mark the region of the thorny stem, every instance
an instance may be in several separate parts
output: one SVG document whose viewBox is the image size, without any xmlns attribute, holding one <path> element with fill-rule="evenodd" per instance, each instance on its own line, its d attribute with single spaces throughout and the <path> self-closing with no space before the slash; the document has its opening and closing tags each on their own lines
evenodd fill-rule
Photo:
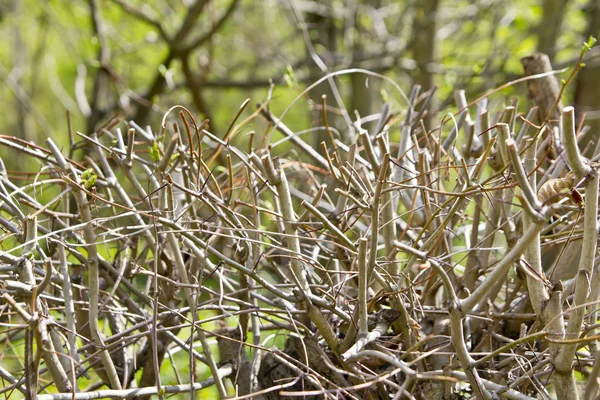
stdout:
<svg viewBox="0 0 600 400">
<path fill-rule="evenodd" d="M 542 205 L 529 182 L 516 147 L 516 142 L 511 138 L 506 140 L 506 146 L 521 189 L 526 199 L 529 203 L 531 208 L 536 211 L 541 210 Z"/>
<path fill-rule="evenodd" d="M 500 282 L 505 279 L 507 271 L 513 264 L 525 251 L 533 239 L 545 226 L 540 223 L 533 223 L 523 234 L 516 244 L 494 267 L 492 271 L 468 298 L 461 300 L 459 308 L 463 315 L 469 313 L 485 300 L 489 294 L 489 290 Z M 548 219 L 552 211 L 550 208 L 545 208 L 541 214 Z"/>
<path fill-rule="evenodd" d="M 299 237 L 298 239 L 297 221 L 294 210 L 287 178 L 278 160 L 272 161 L 269 155 L 262 160 L 269 179 L 269 183 L 276 187 L 279 198 L 278 198 L 282 214 L 287 244 L 292 256 L 290 261 L 291 267 L 290 271 L 293 279 L 299 288 L 304 299 L 304 304 L 308 315 L 330 347 L 332 351 L 337 352 L 338 344 L 338 340 L 331 327 L 319 308 L 314 306 L 310 290 L 304 269 L 299 258 L 301 251 Z"/>
<path fill-rule="evenodd" d="M 170 357 L 181 348 L 189 353 L 190 366 L 199 361 L 207 365 L 214 379 L 194 385 L 195 371 L 190 367 L 190 385 L 175 387 L 160 385 L 160 362 L 155 355 L 155 380 L 141 388 L 77 393 L 74 398 L 145 396 L 194 391 L 213 384 L 222 398 L 228 395 L 224 376 L 229 376 L 240 397 L 302 384 L 304 393 L 342 393 L 351 397 L 363 389 L 393 390 L 397 398 L 409 394 L 424 381 L 440 382 L 442 390 L 452 391 L 456 380 L 467 381 L 477 398 L 490 398 L 496 394 L 510 398 L 530 398 L 519 392 L 526 377 L 535 377 L 536 389 L 542 389 L 536 374 L 550 372 L 559 396 L 572 396 L 576 389 L 572 366 L 586 308 L 597 300 L 589 292 L 595 250 L 598 179 L 595 166 L 582 158 L 576 146 L 573 109 L 566 108 L 563 118 L 565 153 L 579 183 L 586 187 L 582 256 L 566 333 L 564 329 L 562 287 L 558 284 L 551 290 L 545 278 L 540 233 L 545 228 L 544 246 L 554 246 L 570 234 L 558 231 L 575 211 L 546 226 L 546 221 L 558 208 L 546 207 L 536 194 L 536 173 L 538 166 L 554 177 L 563 173 L 564 162 L 535 161 L 536 143 L 531 145 L 523 161 L 511 134 L 517 109 L 508 106 L 490 138 L 489 112 L 479 113 L 473 127 L 463 94 L 458 94 L 461 118 L 445 142 L 449 152 L 443 151 L 441 141 L 408 117 L 402 129 L 402 143 L 389 143 L 387 131 L 399 118 L 381 116 L 377 136 L 365 133 L 351 146 L 336 140 L 331 158 L 325 145 L 323 158 L 279 120 L 263 112 L 312 165 L 294 156 L 273 160 L 265 143 L 253 143 L 249 155 L 224 139 L 197 127 L 198 145 L 212 143 L 228 151 L 226 169 L 208 164 L 194 147 L 191 125 L 186 124 L 187 137 L 165 136 L 162 160 L 146 161 L 134 140 L 153 141 L 154 134 L 131 124 L 127 145 L 117 131 L 117 147 L 106 146 L 95 134 L 83 136 L 99 153 L 85 160 L 99 176 L 94 189 L 82 184 L 83 166 L 69 164 L 50 141 L 50 151 L 3 137 L 0 142 L 50 165 L 53 178 L 17 187 L 2 173 L 0 189 L 0 209 L 17 217 L 0 221 L 8 234 L 27 239 L 22 251 L 32 253 L 43 239 L 58 247 L 53 263 L 60 266 L 61 278 L 50 274 L 51 264 L 32 259 L 28 265 L 39 302 L 64 311 L 64 324 L 50 324 L 36 319 L 38 337 L 52 337 L 54 341 L 42 348 L 61 358 L 61 343 L 53 329 L 65 327 L 73 375 L 65 380 L 54 373 L 53 385 L 70 382 L 76 388 L 81 370 L 76 351 L 87 351 L 97 374 L 115 389 L 114 379 L 129 384 L 138 370 L 132 349 L 151 335 L 147 309 L 154 307 L 153 333 L 170 339 L 153 343 Z M 80 263 L 88 266 L 91 342 L 77 349 L 72 289 L 61 281 Z M 41 205 L 29 191 L 57 183 L 56 165 L 68 187 L 60 196 L 75 196 L 80 215 L 53 210 L 57 200 Z M 241 334 L 239 355 L 224 359 L 211 349 L 213 335 L 221 338 L 236 323 Z M 513 361 L 505 356 L 510 349 L 523 369 L 503 387 L 480 377 L 480 370 L 495 365 L 503 374 Z M 112 327 L 112 337 L 100 337 L 98 301 L 107 281 L 110 294 L 102 308 L 107 320 L 128 322 L 124 331 Z M 472 136 L 464 160 L 452 145 L 461 130 L 469 135 L 484 133 L 485 152 L 474 162 L 477 138 Z M 270 331 L 295 332 L 302 339 L 295 345 L 289 338 L 283 351 L 268 349 Z M 503 169 L 479 184 L 494 142 L 498 143 Z M 293 381 L 272 384 L 265 390 L 262 373 L 288 367 L 279 378 L 297 377 Z M 11 311 L 28 320 L 36 317 L 6 293 L 2 293 Z M 12 273 L 19 258 L 1 251 L 0 274 Z M 516 263 L 528 271 L 526 289 L 507 272 Z M 537 319 L 530 334 L 506 331 L 508 325 Z M 30 209 L 49 220 L 20 227 Z M 548 352 L 522 346 L 533 337 L 548 342 Z M 462 273 L 460 240 L 469 239 L 467 270 Z M 525 213 L 515 212 L 513 188 L 520 186 Z M 252 389 L 241 389 L 238 378 L 248 366 Z M 535 314 L 510 309 L 521 302 L 531 300 Z M 379 320 L 373 329 L 373 316 L 395 312 L 394 322 Z M 102 258 L 98 252 L 104 245 L 111 251 L 114 242 L 120 253 Z M 9 291 L 27 290 L 23 282 L 7 281 Z M 0 373 L 15 388 L 23 389 L 7 370 Z M 72 393 L 44 394 L 45 399 L 72 398 Z M 524 228 L 519 240 L 512 239 L 520 217 Z M 179 330 L 197 326 L 186 342 Z M 526 126 L 522 126 L 518 141 L 528 143 Z M 499 228 L 506 232 L 508 247 L 499 241 Z M 64 302 L 50 290 L 62 286 Z M 215 331 L 203 330 L 211 321 L 219 321 Z M 424 373 L 422 368 L 431 361 L 440 365 Z M 382 362 L 396 367 L 395 372 L 383 372 Z M 171 316 L 183 321 L 175 326 L 166 324 Z M 244 346 L 251 347 L 252 361 L 247 360 Z M 447 340 L 442 349 L 431 338 Z M 470 205 L 475 198 L 477 210 L 473 217 Z M 446 361 L 450 355 L 459 361 L 453 366 Z M 432 335 L 421 325 L 433 323 Z M 402 371 L 404 381 L 390 378 Z M 584 341 L 597 340 L 586 331 Z M 477 335 L 479 327 L 486 327 L 485 335 Z M 116 175 L 111 157 L 121 170 Z M 376 281 L 372 298 L 369 283 Z M 104 218 L 103 212 L 121 213 Z M 450 371 L 456 365 L 465 372 Z M 193 348 L 202 345 L 202 355 Z M 457 184 L 448 183 L 457 175 Z"/>
<path fill-rule="evenodd" d="M 380 210 L 380 206 L 382 198 L 381 196 L 386 180 L 390 157 L 389 152 L 383 155 L 383 160 L 379 169 L 378 180 L 371 207 L 372 218 L 371 223 L 371 242 L 369 251 L 368 266 L 367 280 L 370 280 L 371 277 L 376 265 L 378 241 L 379 241 Z"/>
<path fill-rule="evenodd" d="M 573 309 L 570 313 L 569 322 L 565 334 L 567 339 L 578 337 L 582 326 L 585 310 L 581 305 L 586 304 L 590 292 L 598 235 L 597 226 L 598 204 L 598 193 L 600 180 L 597 169 L 586 165 L 578 150 L 575 138 L 573 112 L 572 107 L 566 107 L 563 112 L 564 128 L 563 132 L 568 161 L 577 178 L 584 179 L 585 195 L 583 238 L 583 243 L 581 253 L 581 259 L 577 276 L 574 296 Z M 570 371 L 572 362 L 576 349 L 576 344 L 570 344 L 561 348 L 559 355 L 555 361 L 555 365 L 560 372 Z"/>
<path fill-rule="evenodd" d="M 367 239 L 363 238 L 359 239 L 358 264 L 358 279 L 359 283 L 358 302 L 357 306 L 359 311 L 358 332 L 359 339 L 367 335 L 368 331 L 367 322 L 367 289 L 368 285 L 367 266 Z"/>
<path fill-rule="evenodd" d="M 48 138 L 47 143 L 55 156 L 64 174 L 71 174 L 73 178 L 78 185 L 73 188 L 73 192 L 81 217 L 82 222 L 86 224 L 84 227 L 84 237 L 87 244 L 87 253 L 89 305 L 89 322 L 91 335 L 94 343 L 101 349 L 105 347 L 100 333 L 98 308 L 99 306 L 99 280 L 98 255 L 96 245 L 97 237 L 94 230 L 93 224 L 93 220 L 86 195 L 80 188 L 81 183 L 81 179 L 72 166 L 68 164 L 52 140 Z M 101 350 L 100 356 L 103 366 L 108 376 L 111 387 L 117 390 L 121 389 L 121 384 L 119 380 L 115 366 L 110 355 L 107 350 Z"/>
<path fill-rule="evenodd" d="M 570 167 L 578 180 L 585 178 L 587 174 L 591 172 L 591 167 L 586 162 L 584 158 L 581 154 L 577 142 L 575 124 L 575 115 L 574 108 L 569 106 L 563 109 L 562 120 L 562 129 L 567 159 Z"/>
<path fill-rule="evenodd" d="M 464 316 L 461 303 L 456 294 L 456 292 L 446 272 L 436 260 L 428 257 L 426 253 L 414 249 L 399 242 L 395 242 L 397 247 L 418 257 L 428 262 L 436 271 L 440 277 L 450 304 L 449 309 L 452 333 L 451 338 L 461 364 L 465 371 L 470 381 L 477 396 L 482 399 L 492 399 L 491 395 L 485 388 L 473 364 L 474 362 L 466 346 L 466 342 L 464 336 L 462 321 Z"/>
</svg>

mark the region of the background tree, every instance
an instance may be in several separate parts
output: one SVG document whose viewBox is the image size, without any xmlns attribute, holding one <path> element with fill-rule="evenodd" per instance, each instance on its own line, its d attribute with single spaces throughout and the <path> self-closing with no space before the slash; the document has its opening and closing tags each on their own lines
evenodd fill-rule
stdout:
<svg viewBox="0 0 600 400">
<path fill-rule="evenodd" d="M 574 97 L 574 101 L 580 116 L 586 115 L 586 123 L 589 127 L 589 130 L 583 139 L 582 144 L 585 148 L 590 141 L 597 146 L 600 138 L 600 115 L 597 110 L 600 110 L 600 96 L 594 88 L 594 77 L 600 72 L 600 56 L 597 50 L 589 55 L 585 60 L 586 66 L 581 72 L 578 77 Z M 586 6 L 587 27 L 586 32 L 589 36 L 599 37 L 600 33 L 600 5 L 596 2 L 590 1 Z"/>
<path fill-rule="evenodd" d="M 538 40 L 537 49 L 539 52 L 547 54 L 552 61 L 557 51 L 558 39 L 562 30 L 563 22 L 568 2 L 567 0 L 545 0 L 542 5 L 543 15 L 541 22 L 538 26 Z M 550 25 L 554 29 L 547 29 Z"/>
</svg>

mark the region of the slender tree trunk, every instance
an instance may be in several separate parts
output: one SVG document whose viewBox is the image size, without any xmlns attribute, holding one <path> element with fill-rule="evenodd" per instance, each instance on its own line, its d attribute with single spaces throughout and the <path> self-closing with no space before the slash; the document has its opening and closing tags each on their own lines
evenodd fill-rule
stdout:
<svg viewBox="0 0 600 400">
<path fill-rule="evenodd" d="M 415 17 L 413 23 L 412 36 L 410 45 L 410 49 L 419 69 L 414 73 L 414 83 L 420 85 L 423 91 L 429 90 L 433 85 L 434 77 L 429 65 L 436 60 L 437 50 L 437 42 L 436 38 L 437 26 L 437 16 L 440 0 L 424 0 L 415 2 Z"/>
<path fill-rule="evenodd" d="M 543 11 L 543 17 L 538 27 L 538 41 L 537 52 L 546 53 L 552 62 L 557 51 L 557 42 L 561 31 L 561 27 L 568 0 L 544 0 L 542 5 Z"/>
<path fill-rule="evenodd" d="M 585 121 L 591 128 L 586 136 L 583 137 L 580 143 L 580 148 L 585 149 L 590 141 L 594 140 L 594 146 L 590 146 L 590 154 L 596 148 L 600 135 L 600 93 L 598 90 L 598 77 L 600 74 L 600 60 L 593 62 L 588 62 L 586 66 L 579 72 L 575 94 L 575 101 L 577 113 L 581 116 L 583 113 L 590 112 Z M 589 18 L 586 40 L 588 36 L 600 37 L 600 3 L 596 0 L 590 0 L 586 9 L 586 14 Z"/>
<path fill-rule="evenodd" d="M 355 110 L 362 119 L 368 116 L 382 111 L 383 103 L 381 95 L 381 79 L 363 74 L 353 74 L 351 77 L 352 97 L 350 101 L 350 111 L 351 115 Z M 354 40 L 354 50 L 355 54 L 367 51 L 370 43 L 366 43 L 364 30 L 357 15 L 355 17 L 355 28 L 356 36 Z M 380 0 L 363 0 L 363 4 L 371 7 L 378 10 L 382 5 Z M 371 133 L 378 123 L 375 121 L 361 125 L 362 127 Z"/>
<path fill-rule="evenodd" d="M 311 75 L 315 81 L 325 74 L 312 59 L 310 52 L 314 50 L 322 61 L 329 67 L 333 65 L 334 56 L 336 49 L 336 30 L 334 18 L 326 16 L 311 13 L 307 13 L 306 17 L 312 48 L 307 48 L 307 58 L 310 58 L 311 70 Z M 335 128 L 341 127 L 339 113 L 335 111 L 337 104 L 329 81 L 326 80 L 308 93 L 312 103 L 311 110 L 312 123 L 313 127 L 324 126 L 326 121 L 328 126 Z M 315 148 L 321 151 L 321 142 L 325 142 L 330 148 L 332 144 L 328 134 L 324 129 L 314 133 L 312 143 Z M 325 113 L 323 111 L 323 96 L 325 96 L 327 105 Z M 322 3 L 330 3 L 332 0 L 328 0 Z M 327 120 L 324 120 L 324 115 Z"/>
<path fill-rule="evenodd" d="M 14 24 L 14 31 L 13 47 L 14 55 L 14 61 L 13 70 L 17 73 L 12 73 L 17 84 L 17 85 L 22 86 L 22 80 L 27 70 L 27 52 L 23 50 L 26 49 L 23 40 L 22 24 Z M 21 101 L 15 102 L 17 119 L 17 136 L 27 140 L 32 140 L 28 136 L 28 131 L 27 127 L 28 123 L 28 115 L 26 107 Z M 14 19 L 23 21 L 23 5 L 21 1 L 15 0 L 13 4 Z"/>
<path fill-rule="evenodd" d="M 361 118 L 381 112 L 383 107 L 383 102 L 380 94 L 381 86 L 381 80 L 375 77 L 367 76 L 363 74 L 354 74 L 352 77 L 352 97 L 350 103 L 352 112 L 356 111 Z M 377 124 L 377 120 L 371 122 L 362 124 L 362 128 L 366 129 L 370 134 Z"/>
</svg>

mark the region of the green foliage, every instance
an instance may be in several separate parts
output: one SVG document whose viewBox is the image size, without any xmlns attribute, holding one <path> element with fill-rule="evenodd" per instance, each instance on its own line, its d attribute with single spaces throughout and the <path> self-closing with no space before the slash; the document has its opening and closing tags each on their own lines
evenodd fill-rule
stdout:
<svg viewBox="0 0 600 400">
<path fill-rule="evenodd" d="M 19 113 L 6 112 L 0 122 L 2 132 L 16 132 L 21 136 L 33 139 L 42 134 L 55 136 L 62 145 L 67 145 L 65 109 L 70 112 L 73 128 L 84 131 L 87 117 L 81 110 L 82 94 L 90 98 L 98 71 L 103 68 L 97 59 L 100 48 L 99 36 L 93 29 L 88 1 L 39 2 L 32 0 L 25 0 L 19 10 L 5 9 L 2 30 L 6 45 L 0 47 L 0 60 L 8 72 L 12 66 L 20 68 L 19 83 L 31 102 L 23 133 L 19 127 Z M 253 101 L 262 100 L 270 77 L 296 92 L 306 84 L 306 64 L 298 62 L 305 52 L 305 44 L 296 24 L 284 8 L 242 3 L 234 12 L 233 23 L 223 23 L 215 37 L 215 42 L 194 52 L 193 59 L 197 61 L 203 81 L 216 82 L 230 80 L 234 82 L 263 81 L 262 85 L 230 90 L 216 86 L 206 90 L 202 95 L 209 108 L 200 111 L 213 118 L 212 126 L 221 128 L 244 97 L 251 97 Z M 434 78 L 440 89 L 441 97 L 449 96 L 457 86 L 468 86 L 470 93 L 480 92 L 481 87 L 489 87 L 506 81 L 506 77 L 522 73 L 519 58 L 535 50 L 536 41 L 534 29 L 544 17 L 540 1 L 529 0 L 521 2 L 502 2 L 478 9 L 465 0 L 442 10 L 439 28 L 449 34 L 441 37 L 438 56 L 443 71 Z M 154 27 L 125 11 L 115 1 L 98 2 L 110 51 L 110 73 L 114 84 L 101 103 L 118 103 L 119 96 L 129 104 L 123 111 L 128 112 L 137 107 L 139 94 L 144 94 L 157 76 L 167 78 L 167 92 L 151 99 L 158 102 L 158 108 L 177 103 L 190 105 L 193 96 L 180 85 L 186 81 L 179 61 L 167 66 L 168 46 Z M 363 48 L 378 49 L 377 24 L 383 22 L 388 30 L 401 29 L 396 36 L 406 39 L 410 25 L 398 23 L 404 14 L 405 2 L 383 5 L 391 8 L 376 21 L 363 8 L 359 8 L 354 35 Z M 126 2 L 162 24 L 167 35 L 174 35 L 187 10 L 182 3 L 168 4 L 161 1 L 148 5 L 133 1 Z M 585 23 L 581 10 L 585 0 L 569 2 L 564 25 L 564 38 L 558 58 L 573 57 L 573 46 L 580 41 L 580 32 L 572 29 Z M 23 101 L 11 85 L 4 85 L 0 91 L 10 111 Z M 304 127 L 311 124 L 305 109 L 291 116 L 287 123 L 293 126 Z M 401 83 L 410 79 L 411 71 L 407 75 L 393 68 L 386 73 Z M 192 32 L 199 37 L 210 24 L 204 19 Z M 227 1 L 214 4 L 216 16 L 225 11 Z M 335 21 L 340 32 L 347 28 L 345 19 L 336 17 Z M 347 51 L 346 44 L 341 38 L 339 52 Z M 19 58 L 26 64 L 24 69 L 16 64 Z M 318 54 L 326 54 L 328 49 L 320 48 Z M 360 7 L 369 7 L 367 3 L 359 2 Z M 106 119 L 117 109 L 107 112 Z M 334 7 L 345 7 L 343 1 Z M 84 88 L 76 93 L 75 87 Z"/>
<path fill-rule="evenodd" d="M 81 179 L 83 184 L 85 188 L 89 190 L 90 189 L 94 186 L 98 177 L 94 172 L 95 171 L 91 168 L 87 168 L 81 175 Z"/>
<path fill-rule="evenodd" d="M 597 41 L 597 40 L 594 36 L 590 36 L 586 42 L 584 42 L 582 50 L 582 54 L 584 54 L 591 50 L 595 45 Z"/>
<path fill-rule="evenodd" d="M 285 70 L 284 77 L 284 81 L 288 87 L 288 88 L 298 90 L 299 86 L 297 79 L 294 73 L 293 68 L 289 65 L 287 65 Z"/>
<path fill-rule="evenodd" d="M 161 152 L 157 141 L 154 141 L 151 146 L 148 147 L 148 153 L 151 159 L 156 163 L 158 163 L 161 157 Z"/>
</svg>

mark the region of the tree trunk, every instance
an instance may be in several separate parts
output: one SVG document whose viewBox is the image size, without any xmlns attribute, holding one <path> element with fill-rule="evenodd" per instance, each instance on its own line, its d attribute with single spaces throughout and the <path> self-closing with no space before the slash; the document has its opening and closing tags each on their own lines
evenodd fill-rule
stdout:
<svg viewBox="0 0 600 400">
<path fill-rule="evenodd" d="M 600 136 L 600 93 L 598 90 L 597 80 L 600 73 L 600 61 L 596 60 L 597 61 L 587 62 L 585 67 L 579 73 L 576 86 L 575 97 L 576 110 L 579 115 L 589 112 L 591 113 L 585 119 L 587 125 L 591 128 L 588 132 L 582 139 L 580 143 L 580 148 L 585 149 L 590 141 L 594 140 L 594 146 L 590 146 L 590 153 L 596 146 Z M 587 13 L 589 20 L 586 38 L 590 36 L 600 37 L 600 3 L 596 0 L 590 0 L 587 9 Z"/>
<path fill-rule="evenodd" d="M 562 21 L 568 1 L 569 0 L 544 0 L 542 7 L 543 9 L 543 17 L 538 27 L 538 42 L 537 51 L 543 53 L 547 54 L 552 61 L 557 51 L 557 43 L 561 30 Z"/>
<path fill-rule="evenodd" d="M 311 13 L 307 13 L 306 20 L 309 30 L 310 39 L 314 50 L 320 58 L 328 67 L 333 65 L 334 55 L 336 48 L 336 29 L 333 17 L 320 15 Z M 339 115 L 335 110 L 337 106 L 331 86 L 328 80 L 326 80 L 309 92 L 309 96 L 312 102 L 311 107 L 311 114 L 313 127 L 325 127 L 324 115 L 328 126 L 334 128 L 340 128 L 343 123 Z M 312 142 L 313 146 L 321 153 L 321 142 L 325 142 L 329 148 L 333 145 L 325 128 L 314 133 Z M 312 60 L 308 61 L 312 64 L 311 75 L 315 81 L 324 76 L 324 72 L 320 69 L 312 59 L 310 53 L 311 49 L 309 47 L 307 57 Z M 326 96 L 326 110 L 324 114 L 323 109 L 323 96 Z"/>
<path fill-rule="evenodd" d="M 352 116 L 355 110 L 362 119 L 370 115 L 381 112 L 383 107 L 383 101 L 380 93 L 382 82 L 380 78 L 357 73 L 351 76 L 352 97 L 350 103 L 351 107 L 350 112 Z M 366 33 L 357 14 L 355 17 L 355 24 L 356 36 L 354 40 L 354 50 L 355 54 L 364 52 L 370 46 L 364 39 Z M 381 8 L 381 0 L 364 0 L 363 3 L 375 9 Z M 372 134 L 377 125 L 377 121 L 367 123 L 363 123 L 362 127 Z"/>
<path fill-rule="evenodd" d="M 418 68 L 414 75 L 414 83 L 420 85 L 423 91 L 429 90 L 433 85 L 433 74 L 429 65 L 436 60 L 437 50 L 437 42 L 436 38 L 437 28 L 437 16 L 440 0 L 422 0 L 415 3 L 415 17 L 413 23 L 412 36 L 410 45 L 410 49 L 415 60 Z"/>
<path fill-rule="evenodd" d="M 560 87 L 554 74 L 541 78 L 528 81 L 528 89 L 530 97 L 539 108 L 540 114 L 540 121 L 551 120 L 554 124 L 559 122 L 563 104 L 559 101 L 554 108 L 554 106 L 560 92 Z M 549 58 L 546 54 L 536 53 L 532 55 L 521 59 L 524 70 L 526 76 L 536 75 L 552 71 L 552 66 Z"/>
</svg>

